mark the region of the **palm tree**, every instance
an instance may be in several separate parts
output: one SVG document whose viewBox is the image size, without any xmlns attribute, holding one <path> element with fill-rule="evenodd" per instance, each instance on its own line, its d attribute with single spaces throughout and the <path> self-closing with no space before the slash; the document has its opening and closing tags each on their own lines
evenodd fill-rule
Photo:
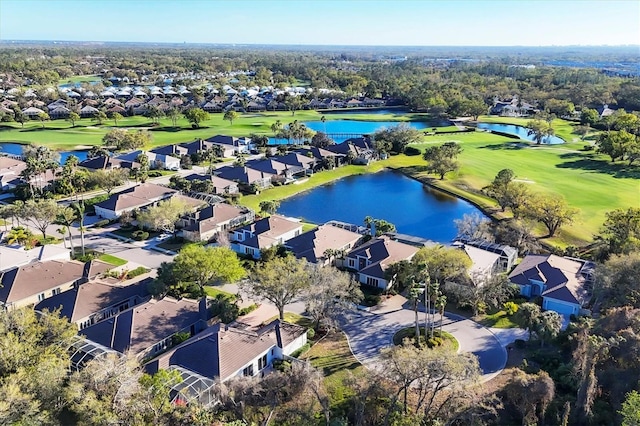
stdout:
<svg viewBox="0 0 640 426">
<path fill-rule="evenodd" d="M 408 292 L 409 300 L 412 304 L 414 312 L 415 320 L 415 340 L 416 346 L 420 346 L 420 332 L 419 319 L 418 308 L 422 293 L 422 289 L 413 281 L 411 285 Z"/>
<path fill-rule="evenodd" d="M 26 245 L 33 237 L 33 235 L 29 229 L 25 227 L 20 226 L 18 227 L 13 227 L 8 233 L 6 238 L 7 244 L 11 245 L 17 243 L 20 245 Z"/>
<path fill-rule="evenodd" d="M 77 220 L 76 212 L 73 208 L 67 207 L 60 210 L 55 219 L 54 224 L 61 225 L 68 233 L 71 251 L 73 256 L 75 256 L 75 251 L 73 243 L 73 238 L 71 230 L 73 223 Z"/>
<path fill-rule="evenodd" d="M 276 120 L 271 126 L 271 129 L 274 133 L 274 137 L 277 137 L 277 135 L 282 128 L 282 123 L 280 120 Z"/>
<path fill-rule="evenodd" d="M 442 337 L 443 315 L 444 315 L 447 298 L 446 296 L 441 294 L 435 301 L 435 308 L 438 309 L 440 316 L 440 323 L 439 328 L 440 337 Z"/>
<path fill-rule="evenodd" d="M 84 217 L 86 210 L 86 208 L 83 200 L 72 204 L 72 208 L 75 212 L 76 219 L 79 223 L 79 228 L 81 239 L 81 251 L 83 258 L 85 255 L 85 247 L 84 234 L 85 230 L 84 225 Z"/>
<path fill-rule="evenodd" d="M 320 120 L 323 124 L 324 131 L 325 135 L 327 133 L 326 130 L 326 117 L 323 115 Z"/>
<path fill-rule="evenodd" d="M 65 236 L 68 230 L 67 227 L 63 226 L 62 226 L 55 231 L 59 234 L 60 234 L 64 244 L 65 250 L 67 247 L 67 242 Z"/>
</svg>

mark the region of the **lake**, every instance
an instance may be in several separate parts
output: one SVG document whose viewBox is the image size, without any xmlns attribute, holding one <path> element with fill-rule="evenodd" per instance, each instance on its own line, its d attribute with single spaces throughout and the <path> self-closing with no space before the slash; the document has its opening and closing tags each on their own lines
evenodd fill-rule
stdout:
<svg viewBox="0 0 640 426">
<path fill-rule="evenodd" d="M 462 218 L 464 214 L 481 213 L 476 207 L 467 202 L 433 189 L 398 172 L 388 170 L 377 173 L 347 177 L 333 183 L 324 185 L 282 201 L 278 211 L 282 215 L 302 218 L 306 221 L 319 224 L 332 220 L 336 220 L 361 225 L 366 216 L 386 220 L 396 225 L 398 232 L 416 236 L 447 244 L 458 234 L 453 220 Z"/>
<path fill-rule="evenodd" d="M 23 145 L 15 143 L 0 143 L 0 153 L 5 153 L 15 155 L 22 155 Z M 59 151 L 60 157 L 60 163 L 64 165 L 66 158 L 73 154 L 81 161 L 85 160 L 87 158 L 88 150 L 78 150 L 76 151 Z"/>
<path fill-rule="evenodd" d="M 420 130 L 433 127 L 451 125 L 447 120 L 435 121 L 375 121 L 353 120 L 328 120 L 324 123 L 321 121 L 310 121 L 302 123 L 315 132 L 322 132 L 326 133 L 336 141 L 336 143 L 341 143 L 351 137 L 358 137 L 367 134 L 372 134 L 385 127 L 394 127 L 401 123 L 405 123 L 411 127 Z M 285 144 L 289 141 L 285 139 L 270 138 L 270 144 L 274 145 L 281 144 Z"/>
<path fill-rule="evenodd" d="M 477 123 L 477 129 L 494 130 L 500 132 L 516 135 L 523 139 L 528 141 L 535 142 L 534 136 L 528 134 L 529 129 L 525 127 L 516 125 L 503 124 L 495 123 Z M 542 144 L 560 144 L 564 143 L 564 140 L 556 136 L 550 136 L 543 139 Z"/>
</svg>

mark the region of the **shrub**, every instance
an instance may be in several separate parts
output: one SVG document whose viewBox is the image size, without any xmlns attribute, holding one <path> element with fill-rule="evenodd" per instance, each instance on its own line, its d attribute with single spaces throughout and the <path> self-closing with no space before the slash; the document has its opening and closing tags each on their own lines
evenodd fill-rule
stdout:
<svg viewBox="0 0 640 426">
<path fill-rule="evenodd" d="M 511 301 L 507 301 L 509 302 L 505 302 L 503 306 L 508 316 L 511 316 L 515 314 L 518 310 L 518 305 L 515 303 Z"/>
<path fill-rule="evenodd" d="M 159 171 L 155 170 L 153 171 L 149 171 L 148 173 L 148 177 L 151 178 L 162 177 L 162 173 Z"/>
<path fill-rule="evenodd" d="M 595 149 L 593 145 L 584 145 L 583 147 L 583 151 L 591 151 Z"/>
<path fill-rule="evenodd" d="M 282 372 L 286 372 L 290 370 L 291 368 L 291 361 L 285 360 L 277 359 L 273 361 L 273 368 L 278 371 Z"/>
<path fill-rule="evenodd" d="M 75 260 L 85 263 L 90 261 L 96 258 L 96 253 L 88 252 L 90 253 L 86 253 L 84 256 L 81 254 L 77 254 L 74 256 L 74 260 Z"/>
<path fill-rule="evenodd" d="M 189 332 L 178 332 L 171 337 L 172 345 L 177 345 L 189 339 L 191 336 Z"/>
<path fill-rule="evenodd" d="M 514 342 L 514 346 L 518 349 L 524 349 L 526 346 L 526 341 L 522 339 L 516 339 Z"/>
<path fill-rule="evenodd" d="M 382 298 L 378 295 L 368 294 L 364 296 L 363 303 L 366 306 L 375 306 L 379 304 Z"/>
<path fill-rule="evenodd" d="M 110 221 L 106 219 L 105 219 L 103 220 L 102 220 L 95 222 L 94 227 L 98 227 L 99 228 L 109 225 Z"/>
<path fill-rule="evenodd" d="M 427 346 L 430 348 L 438 347 L 442 345 L 443 343 L 443 339 L 440 337 L 434 337 L 427 340 Z"/>
<path fill-rule="evenodd" d="M 127 280 L 128 279 L 131 279 L 138 276 L 146 273 L 150 271 L 150 270 L 144 267 L 141 266 L 127 272 L 125 276 Z"/>
<path fill-rule="evenodd" d="M 145 231 L 139 230 L 138 231 L 134 231 L 132 234 L 133 238 L 139 241 L 145 240 L 149 238 L 149 233 Z"/>
<path fill-rule="evenodd" d="M 230 300 L 222 294 L 218 294 L 212 301 L 209 310 L 212 317 L 218 317 L 220 321 L 226 324 L 233 322 L 239 315 L 239 310 L 238 306 L 235 301 Z"/>
<path fill-rule="evenodd" d="M 252 304 L 252 305 L 245 307 L 239 310 L 238 316 L 242 316 L 246 315 L 255 310 L 259 307 L 258 306 L 257 304 Z"/>
<path fill-rule="evenodd" d="M 313 339 L 315 337 L 316 333 L 314 329 L 313 328 L 309 328 L 307 332 L 307 338 L 309 339 Z"/>
<path fill-rule="evenodd" d="M 290 356 L 296 358 L 297 358 L 304 353 L 309 350 L 311 346 L 310 343 L 306 343 L 305 345 L 293 352 Z"/>
</svg>

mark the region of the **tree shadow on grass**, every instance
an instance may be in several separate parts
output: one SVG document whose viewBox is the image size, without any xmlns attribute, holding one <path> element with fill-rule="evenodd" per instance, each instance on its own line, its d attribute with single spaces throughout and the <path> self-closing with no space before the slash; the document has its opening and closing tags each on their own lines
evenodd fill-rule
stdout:
<svg viewBox="0 0 640 426">
<path fill-rule="evenodd" d="M 53 131 L 62 130 L 60 129 L 54 128 L 50 128 L 34 127 L 35 128 L 21 129 L 18 131 L 28 133 L 33 132 L 49 131 Z"/>
<path fill-rule="evenodd" d="M 585 158 L 583 157 L 573 161 L 566 161 L 557 165 L 556 167 L 561 168 L 581 170 L 591 172 L 607 174 L 615 178 L 631 178 L 640 179 L 640 165 L 634 165 L 630 166 L 622 163 L 611 163 L 605 160 L 590 158 Z"/>
<path fill-rule="evenodd" d="M 185 130 L 192 130 L 189 128 L 183 128 L 179 126 L 174 127 L 172 126 L 165 126 L 167 127 L 163 127 L 153 128 L 149 130 L 152 132 L 167 132 L 172 133 L 179 132 Z"/>
<path fill-rule="evenodd" d="M 510 142 L 508 143 L 503 143 L 487 145 L 479 147 L 480 149 L 499 150 L 520 150 L 529 147 L 529 145 L 524 143 L 520 143 Z"/>
</svg>

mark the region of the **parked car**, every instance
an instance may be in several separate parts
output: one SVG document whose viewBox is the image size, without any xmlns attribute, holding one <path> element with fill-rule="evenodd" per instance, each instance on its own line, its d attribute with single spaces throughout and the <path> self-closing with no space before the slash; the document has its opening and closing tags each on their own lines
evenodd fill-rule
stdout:
<svg viewBox="0 0 640 426">
<path fill-rule="evenodd" d="M 172 237 L 171 236 L 170 234 L 161 234 L 156 237 L 157 242 L 158 241 L 163 241 Z"/>
</svg>

